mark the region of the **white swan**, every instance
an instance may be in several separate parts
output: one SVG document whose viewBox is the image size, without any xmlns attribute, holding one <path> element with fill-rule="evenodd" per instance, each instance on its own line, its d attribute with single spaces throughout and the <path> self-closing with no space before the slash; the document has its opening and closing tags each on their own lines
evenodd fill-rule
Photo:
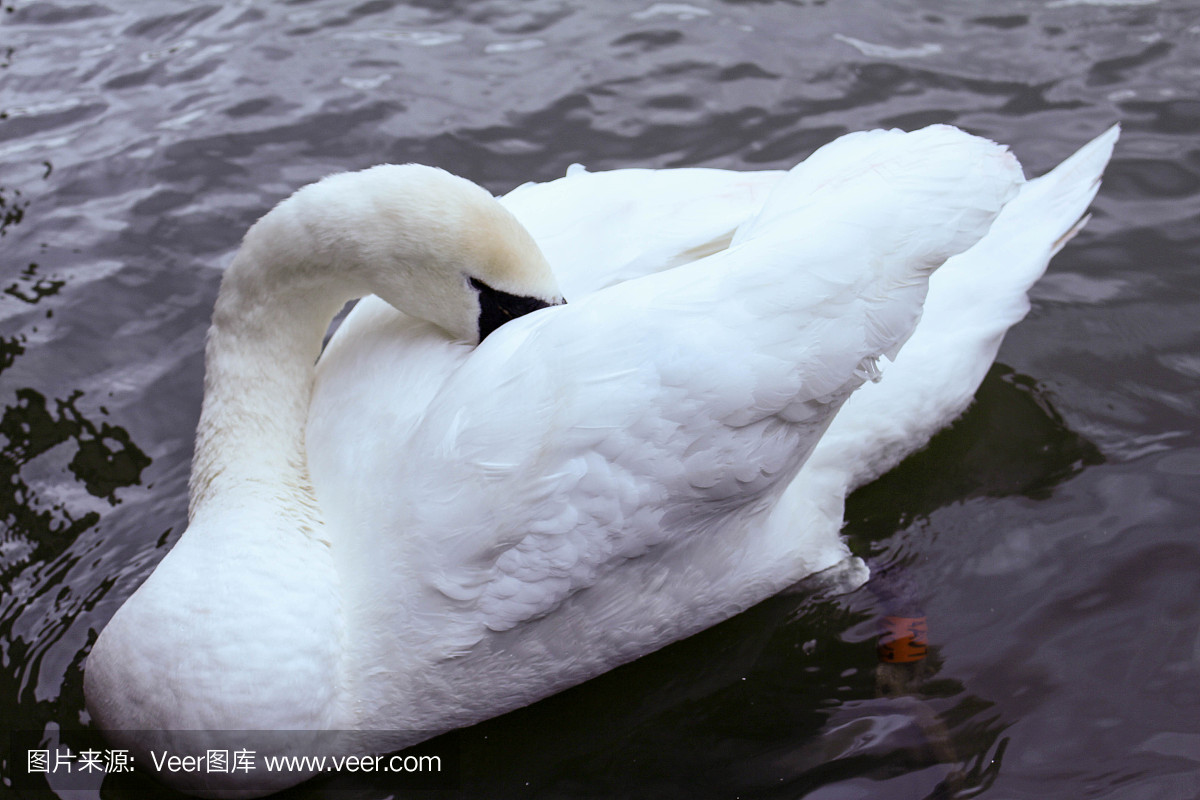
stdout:
<svg viewBox="0 0 1200 800">
<path fill-rule="evenodd" d="M 480 188 L 431 168 L 389 166 L 326 179 L 285 200 L 251 229 L 222 283 L 209 336 L 205 396 L 193 469 L 189 529 L 100 635 L 86 663 L 85 690 L 91 720 L 148 766 L 152 753 L 229 742 L 184 730 L 343 730 L 325 739 L 249 739 L 259 752 L 383 752 L 518 707 L 703 629 L 848 556 L 837 535 L 845 492 L 891 466 L 966 407 L 1008 327 L 1026 312 L 1025 293 L 1087 209 L 1118 132 L 1114 128 L 1046 177 L 1023 185 L 1018 163 L 1000 147 L 941 125 L 910 134 L 879 131 L 843 136 L 788 173 L 737 174 L 711 170 L 576 172 L 549 185 L 520 187 L 498 204 Z M 248 796 L 283 788 L 307 775 L 163 772 L 163 779 L 190 792 Z M 931 282 L 924 319 L 881 381 L 845 398 L 908 338 L 922 310 L 929 272 L 950 258 Z M 313 370 L 327 322 L 347 298 L 370 293 L 340 328 Z M 499 320 L 561 302 L 555 273 L 571 303 L 520 316 L 475 345 Z"/>
</svg>

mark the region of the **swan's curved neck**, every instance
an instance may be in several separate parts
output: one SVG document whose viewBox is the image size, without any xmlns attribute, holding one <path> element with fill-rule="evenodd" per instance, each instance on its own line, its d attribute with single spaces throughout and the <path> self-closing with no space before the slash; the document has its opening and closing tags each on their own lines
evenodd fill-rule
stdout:
<svg viewBox="0 0 1200 800">
<path fill-rule="evenodd" d="M 342 729 L 351 723 L 341 639 L 344 626 L 339 579 L 308 475 L 304 439 L 314 365 L 328 321 L 359 286 L 310 267 L 319 254 L 304 256 L 304 231 L 279 219 L 255 227 L 224 276 L 207 341 L 205 391 L 193 462 L 188 530 L 108 625 L 88 657 L 89 707 L 97 723 L 110 730 Z M 288 680 L 279 680 L 278 663 L 288 665 Z"/>
<path fill-rule="evenodd" d="M 307 469 L 304 439 L 314 368 L 328 324 L 344 303 L 367 292 L 346 275 L 328 274 L 309 265 L 314 250 L 304 248 L 305 228 L 267 217 L 250 233 L 223 279 L 207 338 L 205 389 L 191 476 L 189 514 L 192 518 L 212 497 L 221 496 L 223 503 L 252 501 L 255 495 L 272 497 L 276 506 L 305 508 L 314 518 L 307 521 L 319 525 Z"/>
<path fill-rule="evenodd" d="M 455 338 L 479 341 L 480 301 L 467 281 L 483 276 L 492 291 L 539 296 L 546 305 L 561 297 L 547 263 L 527 231 L 483 188 L 430 167 L 385 165 L 361 172 L 334 176 L 302 189 L 252 226 L 222 282 L 207 341 L 205 395 L 193 462 L 190 509 L 193 518 L 213 496 L 231 497 L 284 489 L 294 500 L 311 501 L 304 440 L 314 367 L 329 321 L 348 300 L 374 292 L 399 309 L 436 323 Z"/>
</svg>

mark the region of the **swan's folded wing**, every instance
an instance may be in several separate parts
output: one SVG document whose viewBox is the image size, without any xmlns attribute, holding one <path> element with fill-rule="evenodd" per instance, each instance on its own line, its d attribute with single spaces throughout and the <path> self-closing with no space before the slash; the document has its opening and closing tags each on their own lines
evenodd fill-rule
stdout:
<svg viewBox="0 0 1200 800">
<path fill-rule="evenodd" d="M 899 345 L 917 322 L 931 269 L 979 239 L 1021 180 L 1017 162 L 995 145 L 944 129 L 931 134 L 880 133 L 867 165 L 849 158 L 844 181 L 822 172 L 819 186 L 785 179 L 772 202 L 804 201 L 809 213 L 789 217 L 773 208 L 754 237 L 699 262 L 609 288 L 575 303 L 516 320 L 485 342 L 447 383 L 413 438 L 413 449 L 422 456 L 403 484 L 416 493 L 408 510 L 418 528 L 440 530 L 435 547 L 416 556 L 436 593 L 462 606 L 461 647 L 487 629 L 505 630 L 548 612 L 622 561 L 654 551 L 669 564 L 669 552 L 704 536 L 710 558 L 736 561 L 737 537 L 720 537 L 766 511 L 812 450 L 842 401 L 872 373 L 875 358 Z M 946 180 L 946 159 L 953 159 L 954 181 Z"/>
</svg>

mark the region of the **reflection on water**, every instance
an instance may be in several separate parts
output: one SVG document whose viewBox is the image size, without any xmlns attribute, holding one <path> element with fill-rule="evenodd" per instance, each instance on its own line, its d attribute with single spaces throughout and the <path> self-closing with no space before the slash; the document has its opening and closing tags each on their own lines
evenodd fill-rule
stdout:
<svg viewBox="0 0 1200 800">
<path fill-rule="evenodd" d="M 973 497 L 1019 494 L 1034 499 L 1049 497 L 1055 486 L 1087 467 L 1104 463 L 1104 457 L 1093 443 L 1069 429 L 1033 379 L 1017 373 L 999 363 L 991 369 L 978 390 L 975 401 L 959 419 L 932 439 L 928 446 L 873 483 L 858 490 L 847 500 L 846 532 L 855 550 L 865 557 L 873 554 L 872 538 L 886 538 L 915 519 L 925 517 L 938 508 Z"/>
<path fill-rule="evenodd" d="M 0 236 L 6 234 L 9 226 L 19 223 L 23 218 L 25 209 L 29 201 L 23 201 L 19 190 L 7 190 L 0 186 L 0 232 Z"/>
<path fill-rule="evenodd" d="M 83 533 L 99 524 L 104 506 L 115 507 L 121 500 L 117 490 L 137 484 L 150 461 L 124 428 L 103 420 L 96 422 L 79 409 L 82 391 L 51 399 L 34 387 L 24 386 L 13 389 L 0 417 L 0 631 L 4 656 L 0 672 L 0 716 L 8 730 L 50 731 L 79 728 L 83 700 L 82 669 L 87 649 L 78 650 L 67 664 L 47 663 L 46 657 L 82 612 L 90 612 L 116 581 L 111 577 L 102 579 L 82 596 L 72 590 L 65 578 L 83 555 L 73 551 Z M 0 319 L 38 308 L 44 321 L 53 318 L 52 300 L 67 283 L 60 277 L 42 275 L 36 262 L 8 273 L 15 276 L 0 296 Z M 0 377 L 27 352 L 30 336 L 38 336 L 38 325 L 30 324 L 27 330 L 0 338 Z M 20 201 L 21 191 L 0 189 L 0 237 L 23 220 L 30 201 Z M 12 756 L 6 745 L 0 756 L 0 773 L 8 775 L 25 765 L 10 762 Z M 42 691 L 39 671 L 55 673 L 60 684 L 51 692 Z M 80 502 L 80 493 L 103 503 Z M 8 306 L 18 305 L 30 307 L 15 311 Z M 52 732 L 46 741 L 59 741 Z"/>
<path fill-rule="evenodd" d="M 10 570 L 35 559 L 51 560 L 100 519 L 100 513 L 91 510 L 75 517 L 64 502 L 46 502 L 21 474 L 24 468 L 61 445 L 73 444 L 74 452 L 66 468 L 90 495 L 116 505 L 119 501 L 115 493 L 117 489 L 138 483 L 141 472 L 151 461 L 130 440 L 127 432 L 106 422 L 99 425 L 83 417 L 74 404 L 83 394 L 77 391 L 64 400 L 54 400 L 54 409 L 47 408 L 46 398 L 34 389 L 25 388 L 16 390 L 16 404 L 5 407 L 0 423 L 0 435 L 5 443 L 0 450 L 0 504 L 8 510 L 5 520 L 4 562 L 0 569 L 0 579 L 7 577 Z"/>
<path fill-rule="evenodd" d="M 23 387 L 13 390 L 14 401 L 6 405 L 0 418 L 0 504 L 4 528 L 0 546 L 0 582 L 9 587 L 17 569 L 29 563 L 54 561 L 85 530 L 95 525 L 101 516 L 98 511 L 73 512 L 67 500 L 59 501 L 44 495 L 69 496 L 71 489 L 51 484 L 52 461 L 61 467 L 65 454 L 59 447 L 66 445 L 72 454 L 64 467 L 89 495 L 117 505 L 116 489 L 138 484 L 141 472 L 151 461 L 131 440 L 127 431 L 104 420 L 98 425 L 81 413 L 76 404 L 84 393 L 77 390 L 66 397 L 50 401 L 34 387 Z M 17 272 L 14 280 L 3 289 L 5 303 L 16 301 L 32 307 L 58 294 L 66 282 L 60 278 L 41 275 L 36 261 Z M 9 369 L 26 350 L 27 334 L 20 333 L 0 340 L 0 374 Z M 5 209 L 0 235 L 22 220 L 29 202 L 0 201 L 0 207 Z M 12 197 L 20 197 L 19 189 L 11 191 Z M 45 310 L 45 318 L 52 317 L 52 309 Z"/>
<path fill-rule="evenodd" d="M 1196 527 L 1200 235 L 1200 24 L 1191 0 L 1036 0 L 941 2 L 575 2 L 568 0 L 437 2 L 136 3 L 5 0 L 0 20 L 0 721 L 78 747 L 83 728 L 82 663 L 94 634 L 168 549 L 184 518 L 187 467 L 199 403 L 203 335 L 220 271 L 249 222 L 299 185 L 331 172 L 389 160 L 433 162 L 499 190 L 560 175 L 575 160 L 594 168 L 689 165 L 750 169 L 786 166 L 848 129 L 950 122 L 1010 144 L 1032 173 L 1042 172 L 1117 119 L 1125 130 L 1087 230 L 1057 257 L 1026 321 L 1015 328 L 967 414 L 922 452 L 848 500 L 846 535 L 878 571 L 874 583 L 840 598 L 812 586 L 772 599 L 724 624 L 554 698 L 460 733 L 466 797 L 1006 797 L 1191 798 L 1200 779 L 1199 532 Z M 882 666 L 877 658 L 881 619 L 894 614 L 897 582 L 928 622 L 926 659 Z M 321 796 L 341 785 L 372 799 L 392 793 L 378 776 L 345 777 L 301 787 L 294 796 Z M 105 784 L 110 797 L 151 796 L 145 777 Z M 0 778 L 14 768 L 0 749 Z"/>
</svg>

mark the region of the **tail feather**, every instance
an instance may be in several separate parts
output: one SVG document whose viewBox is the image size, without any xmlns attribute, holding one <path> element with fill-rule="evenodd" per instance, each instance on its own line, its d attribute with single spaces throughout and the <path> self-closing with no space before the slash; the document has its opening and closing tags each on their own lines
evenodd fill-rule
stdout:
<svg viewBox="0 0 1200 800">
<path fill-rule="evenodd" d="M 1036 243 L 1051 250 L 1052 256 L 1083 227 L 1085 213 L 1099 189 L 1104 169 L 1110 159 L 1120 132 L 1119 125 L 1114 125 L 1045 175 L 1028 182 L 1021 194 L 997 221 L 1002 233 L 1026 230 L 1025 239 L 1034 245 L 1034 236 L 1041 237 Z"/>
</svg>

